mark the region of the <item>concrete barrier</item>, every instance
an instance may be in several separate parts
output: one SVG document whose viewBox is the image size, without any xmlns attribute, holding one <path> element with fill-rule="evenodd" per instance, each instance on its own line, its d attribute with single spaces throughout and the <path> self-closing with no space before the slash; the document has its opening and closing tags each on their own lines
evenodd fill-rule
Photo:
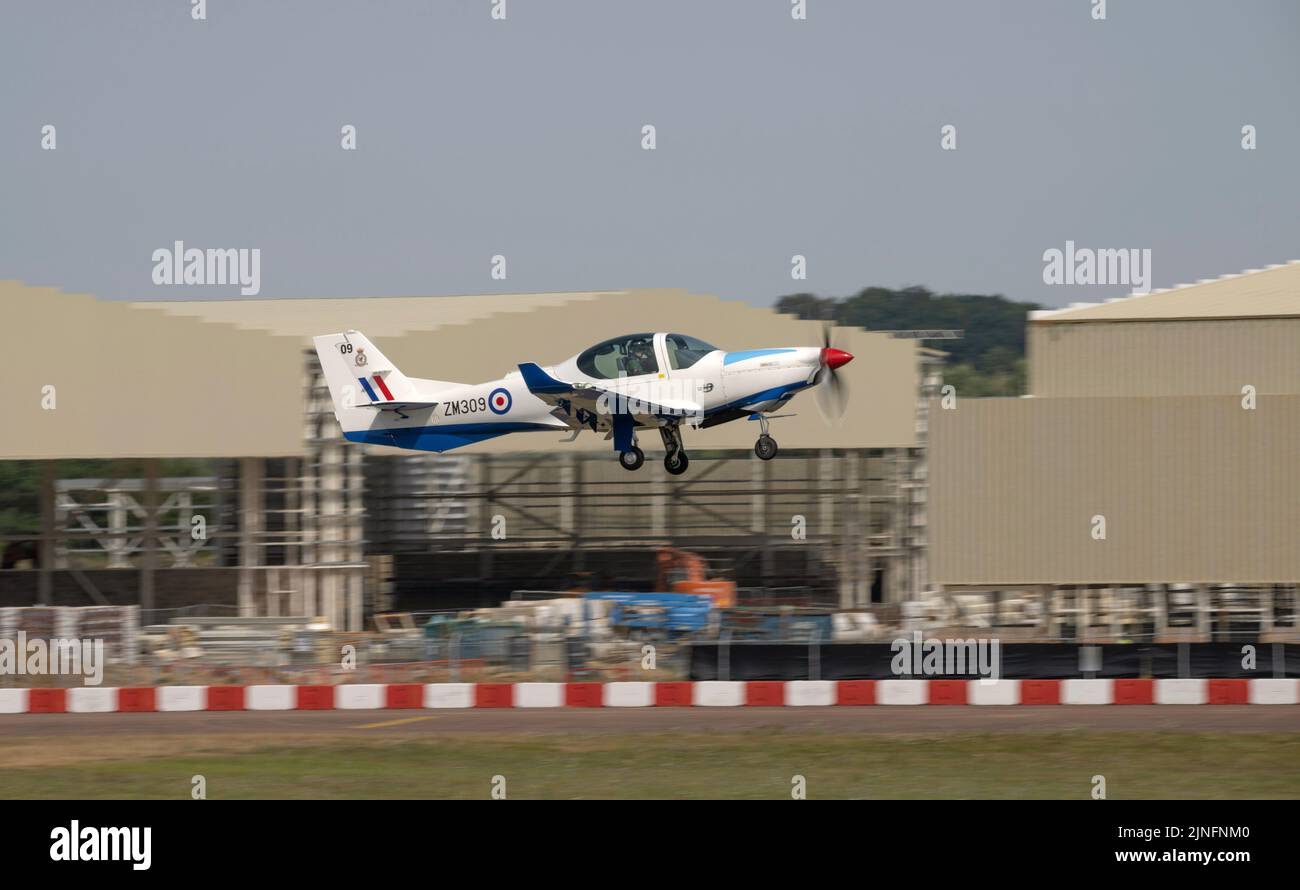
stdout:
<svg viewBox="0 0 1300 890">
<path fill-rule="evenodd" d="M 1108 705 L 1113 703 L 1113 682 L 1108 679 L 1068 679 L 1061 682 L 1061 703 L 1068 705 Z"/>
<path fill-rule="evenodd" d="M 895 679 L 893 680 L 881 680 L 876 683 L 876 703 L 880 705 L 921 705 L 929 703 L 929 681 L 916 679 Z"/>
<path fill-rule="evenodd" d="M 386 686 L 382 684 L 346 684 L 335 687 L 335 708 L 349 710 L 380 709 L 385 707 L 385 692 Z"/>
<path fill-rule="evenodd" d="M 836 690 L 834 681 L 790 681 L 785 684 L 785 704 L 789 706 L 833 706 L 836 702 Z"/>
<path fill-rule="evenodd" d="M 514 684 L 514 706 L 518 708 L 547 708 L 562 707 L 564 703 L 564 683 L 525 682 Z"/>
<path fill-rule="evenodd" d="M 424 707 L 430 709 L 441 709 L 470 708 L 474 706 L 474 684 L 468 683 L 444 683 L 440 684 L 424 684 Z"/>
<path fill-rule="evenodd" d="M 117 689 L 106 687 L 72 687 L 68 689 L 67 710 L 72 713 L 109 713 L 117 710 Z"/>
<path fill-rule="evenodd" d="M 297 696 L 295 686 L 283 685 L 257 685 L 245 687 L 245 699 L 247 710 L 290 710 L 296 707 Z"/>
<path fill-rule="evenodd" d="M 156 706 L 159 711 L 196 711 L 205 709 L 206 701 L 206 686 L 162 686 L 157 688 Z"/>
<path fill-rule="evenodd" d="M 976 706 L 1154 704 L 1166 705 L 1237 704 L 1300 705 L 1300 678 L 1220 679 L 1180 679 L 955 680 L 896 679 L 876 681 L 693 681 L 582 683 L 488 683 L 292 685 L 27 688 L 0 688 L 0 714 L 69 712 L 89 714 L 110 712 L 341 709 L 345 710 L 475 708 L 645 707 L 664 706 L 738 707 L 744 705 L 802 707 L 897 705 L 972 705 Z"/>
<path fill-rule="evenodd" d="M 746 683 L 737 681 L 700 681 L 693 684 L 692 705 L 706 707 L 727 707 L 744 705 L 745 699 Z"/>
<path fill-rule="evenodd" d="M 1155 704 L 1188 705 L 1195 705 L 1206 704 L 1208 700 L 1207 691 L 1207 681 L 1203 679 L 1191 678 L 1187 679 L 1156 679 L 1154 687 L 1154 700 Z"/>
<path fill-rule="evenodd" d="M 968 697 L 968 703 L 972 705 L 995 706 L 1015 705 L 1020 704 L 1020 680 L 999 679 L 994 681 L 973 680 L 969 681 L 967 693 Z"/>
<path fill-rule="evenodd" d="M 0 689 L 0 714 L 26 713 L 28 709 L 29 689 Z"/>
<path fill-rule="evenodd" d="M 609 683 L 604 686 L 604 705 L 608 707 L 649 707 L 654 705 L 655 699 L 654 683 L 648 682 L 637 682 L 630 681 Z"/>
<path fill-rule="evenodd" d="M 1300 678 L 1259 678 L 1250 680 L 1249 704 L 1279 705 L 1295 705 L 1300 704 Z"/>
</svg>

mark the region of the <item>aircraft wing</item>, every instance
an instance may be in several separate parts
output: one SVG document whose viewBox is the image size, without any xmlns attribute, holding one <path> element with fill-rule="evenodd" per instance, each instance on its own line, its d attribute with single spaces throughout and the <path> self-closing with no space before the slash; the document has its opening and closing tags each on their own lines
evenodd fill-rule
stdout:
<svg viewBox="0 0 1300 890">
<path fill-rule="evenodd" d="M 554 378 L 534 363 L 521 363 L 519 369 L 529 391 L 542 400 L 561 409 L 568 415 L 571 407 L 599 415 L 622 414 L 663 417 L 682 417 L 702 414 L 701 405 L 683 400 L 648 399 L 633 393 L 622 392 L 583 382 L 567 382 Z M 577 426 L 586 425 L 579 416 Z"/>
</svg>

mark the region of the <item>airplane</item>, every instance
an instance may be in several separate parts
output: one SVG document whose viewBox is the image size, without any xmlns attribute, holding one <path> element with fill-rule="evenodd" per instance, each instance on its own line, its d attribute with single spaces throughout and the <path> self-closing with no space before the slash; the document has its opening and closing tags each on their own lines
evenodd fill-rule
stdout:
<svg viewBox="0 0 1300 890">
<path fill-rule="evenodd" d="M 572 442 L 582 430 L 606 434 L 623 468 L 635 472 L 645 461 L 638 434 L 657 428 L 665 449 L 664 467 L 670 475 L 681 475 L 690 464 L 682 440 L 682 426 L 703 429 L 744 418 L 757 421 L 761 429 L 753 451 L 765 462 L 777 456 L 779 446 L 769 433 L 769 421 L 799 392 L 820 385 L 826 395 L 822 410 L 829 414 L 843 412 L 845 389 L 835 375 L 854 355 L 830 346 L 829 328 L 824 328 L 821 347 L 797 346 L 726 351 L 691 336 L 673 333 L 635 333 L 607 339 L 549 368 L 528 361 L 498 380 L 470 384 L 406 377 L 363 333 L 353 330 L 314 337 L 314 343 L 344 437 L 349 441 L 440 453 L 511 433 L 533 431 L 568 431 Z"/>
</svg>

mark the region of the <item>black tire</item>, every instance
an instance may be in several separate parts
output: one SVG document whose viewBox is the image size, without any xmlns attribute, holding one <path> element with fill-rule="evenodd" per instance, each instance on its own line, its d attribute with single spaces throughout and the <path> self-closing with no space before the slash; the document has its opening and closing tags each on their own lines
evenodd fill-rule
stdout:
<svg viewBox="0 0 1300 890">
<path fill-rule="evenodd" d="M 637 470 L 643 465 L 645 458 L 644 452 L 639 447 L 633 446 L 630 450 L 619 453 L 619 461 L 621 466 L 625 469 L 631 471 Z"/>
<path fill-rule="evenodd" d="M 664 461 L 664 465 L 667 472 L 672 475 L 681 475 L 686 471 L 689 465 L 689 460 L 686 454 L 683 450 L 679 450 L 665 456 Z"/>
<path fill-rule="evenodd" d="M 773 459 L 778 454 L 778 446 L 776 441 L 769 435 L 763 435 L 758 438 L 754 448 L 755 453 L 760 459 L 765 461 Z"/>
</svg>

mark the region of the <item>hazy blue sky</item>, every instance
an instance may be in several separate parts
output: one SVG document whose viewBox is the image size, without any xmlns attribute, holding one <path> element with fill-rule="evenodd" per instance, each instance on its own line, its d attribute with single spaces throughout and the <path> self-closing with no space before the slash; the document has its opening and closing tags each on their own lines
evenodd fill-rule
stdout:
<svg viewBox="0 0 1300 890">
<path fill-rule="evenodd" d="M 505 22 L 491 20 L 491 0 L 343 2 L 209 0 L 206 22 L 192 21 L 189 0 L 71 2 L 6 0 L 0 12 L 0 277 L 114 297 L 182 299 L 234 295 L 238 288 L 153 286 L 151 252 L 180 238 L 190 247 L 260 247 L 263 297 L 521 292 L 675 286 L 763 303 L 796 289 L 837 296 L 867 285 L 923 284 L 942 291 L 995 292 L 1054 305 L 1121 295 L 1127 288 L 1044 286 L 1042 253 L 1071 239 L 1082 246 L 1151 248 L 1155 287 L 1300 258 L 1300 4 L 1292 0 L 1109 0 L 1105 22 L 1092 20 L 1093 0 L 808 1 L 808 21 L 792 21 L 789 0 L 508 0 Z M 790 280 L 790 257 L 808 256 L 808 281 Z M 488 277 L 493 254 L 508 257 L 508 281 Z M 339 148 L 344 123 L 358 127 L 358 150 Z M 957 126 L 957 151 L 940 150 L 942 125 Z M 44 124 L 57 126 L 57 151 L 40 150 Z M 641 126 L 657 127 L 657 150 L 641 150 Z M 1240 148 L 1244 124 L 1257 126 L 1258 150 Z"/>
</svg>

